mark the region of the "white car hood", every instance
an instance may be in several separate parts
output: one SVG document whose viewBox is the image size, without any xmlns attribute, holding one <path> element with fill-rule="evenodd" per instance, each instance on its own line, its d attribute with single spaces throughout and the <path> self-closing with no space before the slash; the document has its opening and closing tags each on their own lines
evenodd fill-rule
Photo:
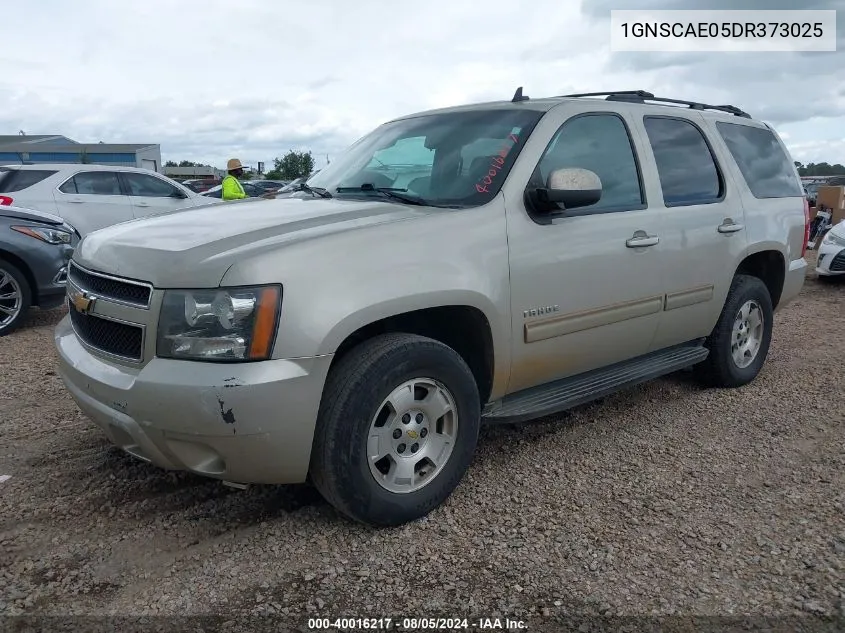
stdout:
<svg viewBox="0 0 845 633">
<path fill-rule="evenodd" d="M 836 224 L 830 229 L 830 233 L 840 238 L 845 239 L 845 219 Z"/>
</svg>

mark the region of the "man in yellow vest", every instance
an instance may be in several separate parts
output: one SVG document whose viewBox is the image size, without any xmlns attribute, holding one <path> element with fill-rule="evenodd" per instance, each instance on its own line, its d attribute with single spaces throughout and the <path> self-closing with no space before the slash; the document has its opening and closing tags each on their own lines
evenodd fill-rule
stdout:
<svg viewBox="0 0 845 633">
<path fill-rule="evenodd" d="M 228 175 L 222 180 L 222 200 L 233 200 L 244 199 L 248 197 L 239 179 L 244 174 L 244 169 L 239 159 L 233 158 L 227 161 L 227 167 Z"/>
</svg>

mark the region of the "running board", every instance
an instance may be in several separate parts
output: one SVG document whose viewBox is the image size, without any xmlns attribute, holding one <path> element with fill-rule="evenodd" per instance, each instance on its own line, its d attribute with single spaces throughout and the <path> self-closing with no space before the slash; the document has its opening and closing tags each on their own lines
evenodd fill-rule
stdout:
<svg viewBox="0 0 845 633">
<path fill-rule="evenodd" d="M 611 394 L 625 388 L 689 367 L 706 359 L 710 351 L 696 342 L 669 348 L 633 359 L 540 386 L 527 389 L 505 397 L 501 400 L 487 405 L 482 413 L 483 421 L 487 423 L 513 423 L 555 414 Z"/>
</svg>

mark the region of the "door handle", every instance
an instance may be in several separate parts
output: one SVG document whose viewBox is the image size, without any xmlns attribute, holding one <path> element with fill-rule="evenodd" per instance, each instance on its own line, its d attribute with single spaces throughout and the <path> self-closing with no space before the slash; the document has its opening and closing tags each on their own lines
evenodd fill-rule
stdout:
<svg viewBox="0 0 845 633">
<path fill-rule="evenodd" d="M 77 199 L 71 199 L 67 200 L 68 203 L 77 204 L 83 204 L 84 202 L 83 200 Z"/>
<path fill-rule="evenodd" d="M 743 230 L 744 225 L 735 223 L 732 219 L 726 217 L 723 223 L 717 228 L 718 232 L 726 234 L 734 233 Z"/>
<path fill-rule="evenodd" d="M 634 232 L 633 236 L 626 241 L 626 247 L 631 248 L 647 247 L 657 245 L 659 242 L 659 237 L 656 235 L 650 236 L 644 231 L 638 230 Z"/>
<path fill-rule="evenodd" d="M 148 203 L 144 202 L 140 202 L 136 203 L 136 206 L 143 207 L 148 207 L 149 205 Z"/>
</svg>

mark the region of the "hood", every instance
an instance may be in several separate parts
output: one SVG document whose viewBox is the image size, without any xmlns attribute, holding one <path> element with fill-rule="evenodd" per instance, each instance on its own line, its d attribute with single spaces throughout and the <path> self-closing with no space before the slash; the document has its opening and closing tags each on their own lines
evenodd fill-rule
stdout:
<svg viewBox="0 0 845 633">
<path fill-rule="evenodd" d="M 60 217 L 49 213 L 12 206 L 0 206 L 0 217 L 7 217 L 11 218 L 37 222 L 45 224 L 56 225 L 60 225 L 64 224 L 64 220 Z"/>
<path fill-rule="evenodd" d="M 311 198 L 292 198 L 277 200 L 257 198 L 246 201 L 229 202 L 135 220 L 111 226 L 88 234 L 78 246 L 74 258 L 79 264 L 90 269 L 152 283 L 155 287 L 217 287 L 228 269 L 237 261 L 293 243 L 339 232 L 423 216 L 438 211 L 434 209 L 372 200 L 359 201 Z"/>
</svg>

